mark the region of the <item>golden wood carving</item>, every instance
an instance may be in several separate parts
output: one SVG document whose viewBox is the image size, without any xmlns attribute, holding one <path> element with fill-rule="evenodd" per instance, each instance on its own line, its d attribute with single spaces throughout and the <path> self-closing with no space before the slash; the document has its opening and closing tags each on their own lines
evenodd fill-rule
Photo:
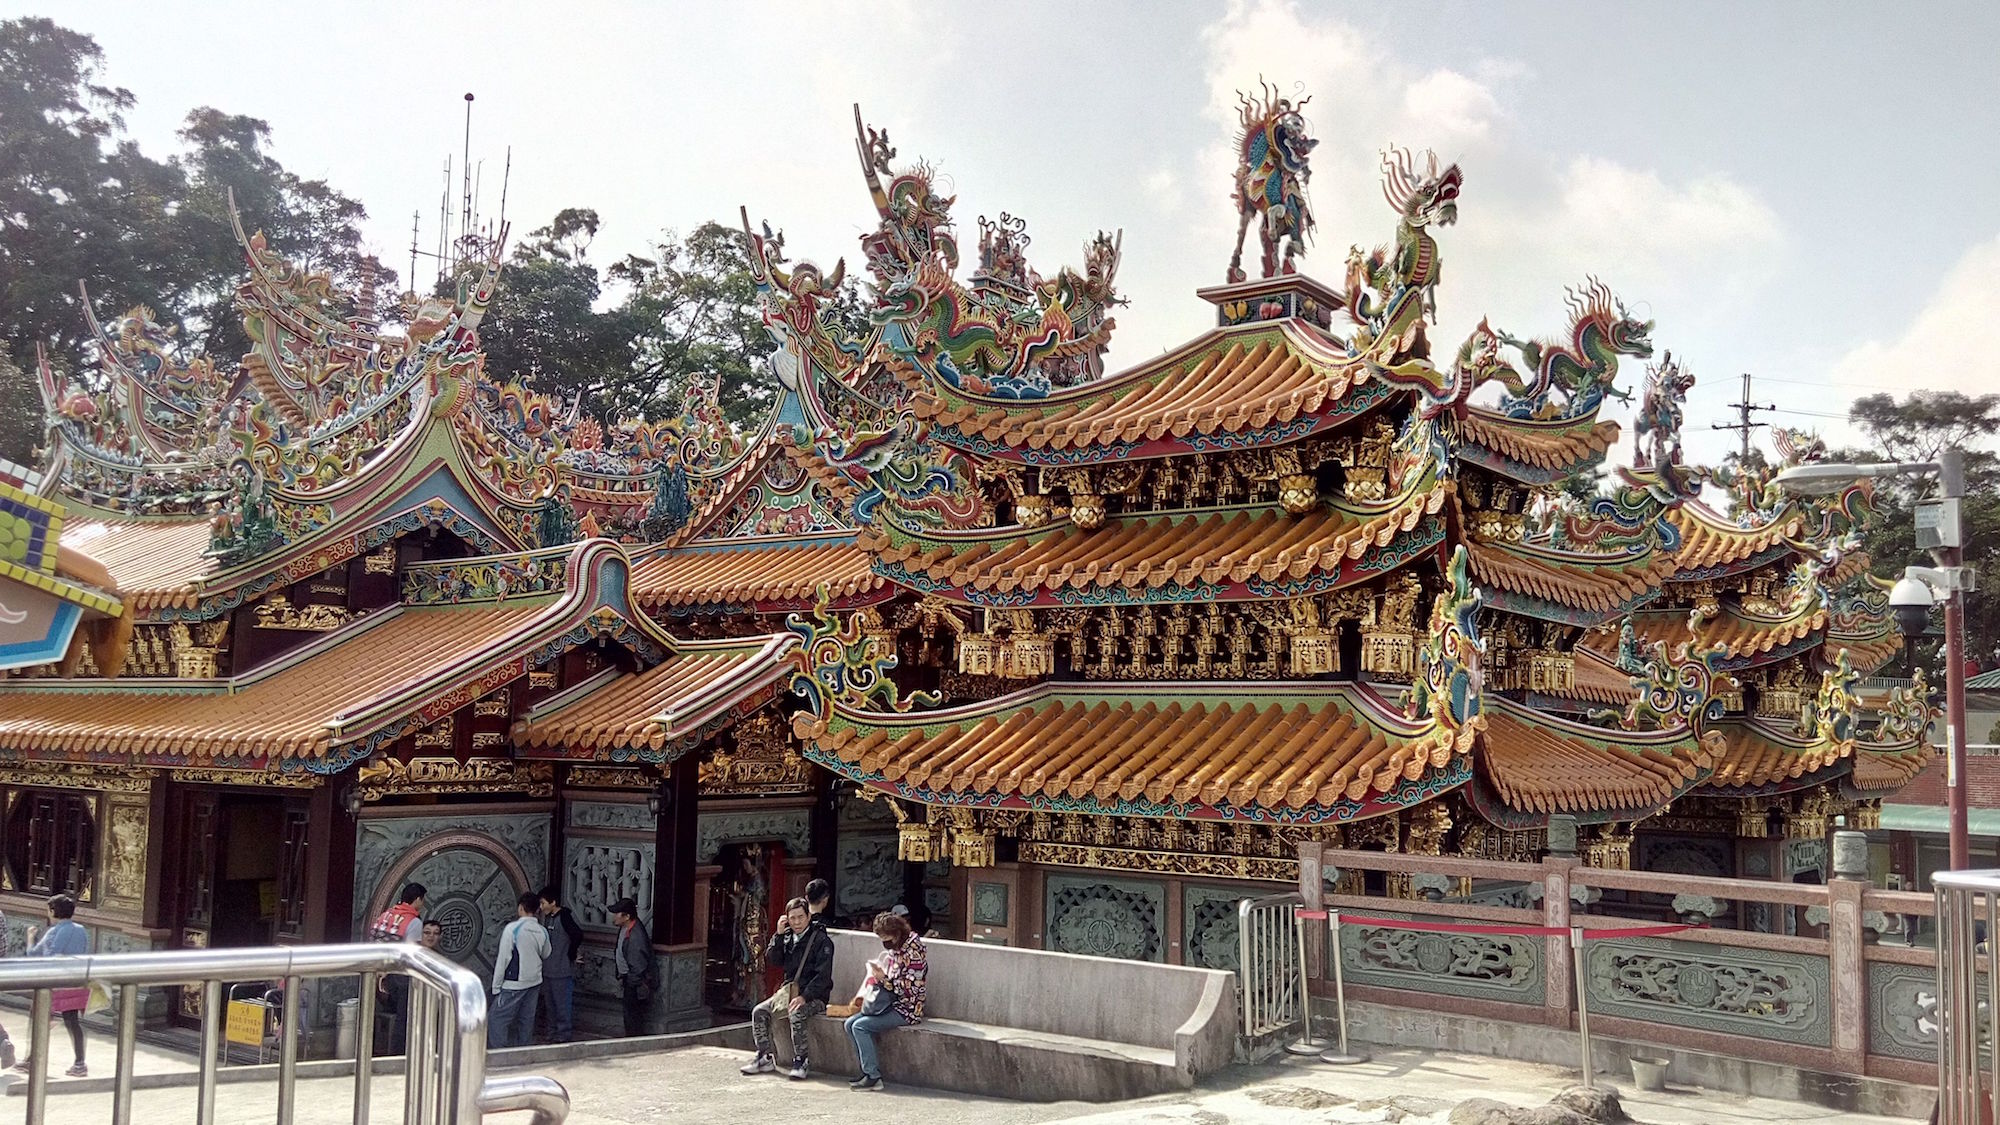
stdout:
<svg viewBox="0 0 2000 1125">
<path fill-rule="evenodd" d="M 370 575 L 391 575 L 395 573 L 396 561 L 393 547 L 387 545 L 364 557 L 364 573 Z"/>
<path fill-rule="evenodd" d="M 316 788 L 324 778 L 319 775 L 302 772 L 285 773 L 217 768 L 174 768 L 167 773 L 175 782 L 306 789 Z"/>
<path fill-rule="evenodd" d="M 102 792 L 146 793 L 150 791 L 153 773 L 137 767 L 105 766 L 76 763 L 33 763 L 0 768 L 0 784 L 75 789 Z"/>
<path fill-rule="evenodd" d="M 1293 859 L 1139 851 L 1135 849 L 1046 842 L 1023 842 L 1019 848 L 1019 858 L 1023 862 L 1085 868 L 1293 883 L 1298 880 L 1298 861 Z"/>
<path fill-rule="evenodd" d="M 565 777 L 565 785 L 570 788 L 650 790 L 656 785 L 655 779 L 640 769 L 581 765 L 570 767 Z"/>
<path fill-rule="evenodd" d="M 361 764 L 356 773 L 363 801 L 374 801 L 390 795 L 414 793 L 436 794 L 449 793 L 519 792 L 532 797 L 545 797 L 553 795 L 553 764 L 545 762 L 516 762 L 503 759 L 484 758 L 461 762 L 448 758 L 415 758 L 408 761 L 379 756 Z"/>
<path fill-rule="evenodd" d="M 149 807 L 144 801 L 114 800 L 109 805 L 106 813 L 103 873 L 104 894 L 107 899 L 119 899 L 137 902 L 143 899 L 145 892 Z"/>
<path fill-rule="evenodd" d="M 448 749 L 452 747 L 455 730 L 454 719 L 448 716 L 417 732 L 413 740 L 414 746 L 419 749 L 433 748 Z"/>
<path fill-rule="evenodd" d="M 292 605 L 284 594 L 271 594 L 256 610 L 255 627 L 277 630 L 316 632 L 327 632 L 335 630 L 348 623 L 355 616 L 343 606 L 326 604 Z"/>
<path fill-rule="evenodd" d="M 813 782 L 810 764 L 792 750 L 784 722 L 767 709 L 735 727 L 733 749 L 719 748 L 699 764 L 698 784 L 702 795 L 786 795 L 812 792 Z"/>
</svg>

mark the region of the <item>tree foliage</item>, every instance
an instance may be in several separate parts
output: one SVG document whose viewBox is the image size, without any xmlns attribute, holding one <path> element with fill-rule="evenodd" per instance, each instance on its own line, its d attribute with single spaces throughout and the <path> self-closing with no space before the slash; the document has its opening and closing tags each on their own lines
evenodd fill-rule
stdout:
<svg viewBox="0 0 2000 1125">
<path fill-rule="evenodd" d="M 1946 391 L 1915 391 L 1899 402 L 1890 394 L 1869 395 L 1853 402 L 1849 417 L 1869 436 L 1869 448 L 1835 452 L 1834 461 L 1933 461 L 1945 448 L 1960 448 L 1966 452 L 1966 496 L 1961 507 L 1966 563 L 1979 571 L 1979 589 L 1967 598 L 1967 654 L 1986 668 L 2000 662 L 2000 518 L 2000 459 L 1987 447 L 2000 432 L 2000 394 L 1972 396 Z M 1885 478 L 1877 482 L 1876 517 L 1864 540 L 1878 574 L 1894 575 L 1910 564 L 1931 565 L 1929 555 L 1915 546 L 1914 507 L 1920 500 L 1936 495 L 1932 479 Z"/>
<path fill-rule="evenodd" d="M 307 180 L 287 170 L 267 151 L 271 133 L 266 122 L 205 107 L 189 112 L 179 133 L 183 149 L 164 161 L 142 152 L 124 133 L 123 115 L 135 106 L 132 93 L 102 80 L 103 51 L 90 37 L 34 17 L 0 22 L 0 339 L 21 365 L 30 366 L 39 344 L 62 370 L 81 368 L 88 334 L 77 286 L 85 282 L 102 315 L 145 303 L 162 323 L 179 329 L 182 348 L 232 363 L 246 346 L 229 300 L 244 271 L 243 255 L 229 226 L 227 197 L 233 188 L 246 229 L 263 229 L 272 248 L 351 287 L 360 279 L 362 205 L 321 180 Z M 394 291 L 394 274 L 371 262 L 385 297 Z"/>
</svg>

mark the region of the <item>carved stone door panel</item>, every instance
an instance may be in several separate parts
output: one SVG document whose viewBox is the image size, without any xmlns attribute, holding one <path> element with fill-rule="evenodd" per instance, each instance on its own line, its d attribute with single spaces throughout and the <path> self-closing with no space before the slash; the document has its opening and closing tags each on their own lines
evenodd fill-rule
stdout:
<svg viewBox="0 0 2000 1125">
<path fill-rule="evenodd" d="M 440 952 L 490 980 L 501 929 L 517 916 L 516 899 L 530 888 L 510 855 L 503 859 L 497 845 L 461 836 L 456 841 L 433 852 L 405 873 L 396 875 L 392 881 L 399 885 L 413 881 L 427 887 L 425 917 L 442 923 Z"/>
</svg>

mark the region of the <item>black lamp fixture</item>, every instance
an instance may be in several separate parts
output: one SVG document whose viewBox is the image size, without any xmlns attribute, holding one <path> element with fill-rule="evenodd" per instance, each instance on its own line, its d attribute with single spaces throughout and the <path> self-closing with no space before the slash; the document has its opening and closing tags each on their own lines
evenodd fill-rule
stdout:
<svg viewBox="0 0 2000 1125">
<path fill-rule="evenodd" d="M 672 808 L 672 793 L 667 789 L 668 778 L 663 774 L 647 795 L 646 802 L 649 812 L 656 820 L 666 811 Z"/>
<path fill-rule="evenodd" d="M 340 796 L 341 806 L 350 817 L 357 815 L 364 803 L 359 786 L 350 784 Z"/>
</svg>

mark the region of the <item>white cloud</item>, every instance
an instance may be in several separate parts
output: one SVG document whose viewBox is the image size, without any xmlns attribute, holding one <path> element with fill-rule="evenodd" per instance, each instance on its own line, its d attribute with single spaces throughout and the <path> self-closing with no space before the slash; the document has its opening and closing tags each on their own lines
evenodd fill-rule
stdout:
<svg viewBox="0 0 2000 1125">
<path fill-rule="evenodd" d="M 1872 338 L 1852 350 L 1831 369 L 1830 381 L 1849 396 L 1870 393 L 1886 385 L 1902 387 L 1902 393 L 1921 388 L 1979 394 L 2000 392 L 2000 364 L 1992 345 L 1993 326 L 2000 323 L 2000 235 L 1972 246 L 1947 273 L 1929 299 L 1901 331 L 1887 338 Z"/>
<path fill-rule="evenodd" d="M 1485 137 L 1502 113 L 1501 105 L 1490 86 L 1447 68 L 1432 72 L 1410 83 L 1404 91 L 1403 110 L 1407 120 L 1421 132 L 1447 138 L 1468 141 Z"/>
</svg>

